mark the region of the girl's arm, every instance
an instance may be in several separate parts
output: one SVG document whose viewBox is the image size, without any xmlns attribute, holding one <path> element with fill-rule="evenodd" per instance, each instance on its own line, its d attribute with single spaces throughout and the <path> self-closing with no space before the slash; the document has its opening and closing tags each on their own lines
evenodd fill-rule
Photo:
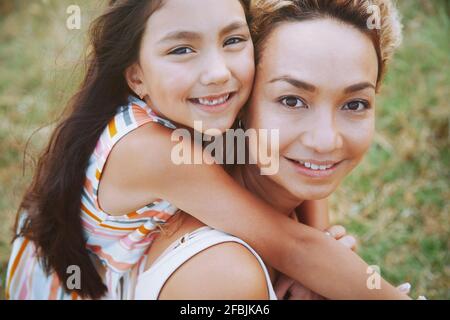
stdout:
<svg viewBox="0 0 450 320">
<path fill-rule="evenodd" d="M 307 225 L 317 229 L 323 231 L 330 227 L 329 215 L 328 206 L 328 199 L 322 199 L 320 200 L 315 200 L 305 201 L 296 209 L 296 213 L 299 221 L 300 222 Z"/>
<path fill-rule="evenodd" d="M 368 265 L 357 255 L 320 231 L 295 221 L 275 210 L 235 182 L 219 165 L 198 164 L 194 165 L 175 165 L 171 159 L 172 150 L 177 143 L 170 140 L 172 131 L 157 124 L 151 124 L 140 127 L 117 143 L 110 156 L 105 170 L 112 174 L 112 186 L 123 198 L 131 197 L 136 200 L 136 207 L 143 206 L 153 197 L 164 199 L 208 225 L 239 237 L 251 245 L 263 258 L 267 263 L 321 295 L 331 299 L 408 299 L 383 279 L 379 290 L 369 290 L 366 284 L 368 276 L 367 271 Z M 186 141 L 187 147 L 191 141 Z"/>
</svg>

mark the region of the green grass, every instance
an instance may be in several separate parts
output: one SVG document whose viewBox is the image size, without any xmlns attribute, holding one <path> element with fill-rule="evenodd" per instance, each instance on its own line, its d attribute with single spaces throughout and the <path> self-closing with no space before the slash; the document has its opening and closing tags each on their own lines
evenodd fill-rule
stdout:
<svg viewBox="0 0 450 320">
<path fill-rule="evenodd" d="M 343 225 L 359 239 L 359 253 L 368 263 L 380 266 L 382 275 L 395 285 L 409 280 L 413 287 L 412 296 L 423 294 L 432 299 L 450 299 L 449 219 L 450 177 L 449 89 L 450 85 L 450 28 L 449 7 L 446 1 L 408 0 L 399 2 L 405 25 L 404 42 L 385 81 L 377 107 L 377 133 L 374 144 L 363 163 L 343 184 L 331 198 L 332 221 Z M 46 126 L 33 135 L 25 161 L 25 171 L 22 166 L 25 144 L 34 131 L 51 123 L 61 112 L 65 102 L 76 87 L 81 73 L 75 68 L 82 55 L 89 20 L 98 12 L 99 5 L 87 0 L 34 0 L 26 1 L 12 0 L 0 4 L 0 217 L 0 273 L 3 285 L 10 247 L 11 229 L 18 204 L 25 188 L 31 179 L 33 160 L 47 140 L 53 126 Z M 68 30 L 65 25 L 66 9 L 69 4 L 79 4 L 82 10 L 82 30 Z"/>
</svg>

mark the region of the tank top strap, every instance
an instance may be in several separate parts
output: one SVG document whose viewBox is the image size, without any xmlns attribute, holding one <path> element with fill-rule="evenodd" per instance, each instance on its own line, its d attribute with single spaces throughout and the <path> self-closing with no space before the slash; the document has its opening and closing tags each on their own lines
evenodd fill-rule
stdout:
<svg viewBox="0 0 450 320">
<path fill-rule="evenodd" d="M 266 279 L 269 296 L 269 300 L 276 300 L 277 298 L 272 285 L 268 271 L 263 261 L 257 253 L 247 243 L 240 239 L 215 229 L 205 226 L 194 231 L 181 238 L 170 245 L 148 270 L 140 274 L 137 280 L 135 295 L 134 299 L 157 300 L 164 285 L 173 273 L 185 262 L 198 253 L 217 244 L 227 242 L 236 242 L 245 246 L 258 260 L 264 272 Z"/>
</svg>

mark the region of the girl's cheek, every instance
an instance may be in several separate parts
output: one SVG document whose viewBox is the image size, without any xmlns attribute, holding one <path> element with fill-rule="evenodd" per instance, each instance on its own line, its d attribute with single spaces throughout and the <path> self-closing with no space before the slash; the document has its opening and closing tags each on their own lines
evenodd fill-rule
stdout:
<svg viewBox="0 0 450 320">
<path fill-rule="evenodd" d="M 253 52 L 248 50 L 244 55 L 240 56 L 240 58 L 235 61 L 235 69 L 239 76 L 241 84 L 245 87 L 250 90 L 253 84 L 255 73 L 255 69 Z"/>
</svg>

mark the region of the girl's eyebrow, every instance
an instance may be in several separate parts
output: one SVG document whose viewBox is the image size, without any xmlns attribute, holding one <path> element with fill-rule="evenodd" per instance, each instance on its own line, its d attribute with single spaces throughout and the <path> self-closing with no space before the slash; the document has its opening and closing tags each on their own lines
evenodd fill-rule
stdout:
<svg viewBox="0 0 450 320">
<path fill-rule="evenodd" d="M 178 30 L 179 31 L 174 31 L 170 32 L 166 35 L 160 40 L 157 42 L 159 43 L 177 40 L 197 40 L 201 38 L 200 34 L 195 32 Z"/>
<path fill-rule="evenodd" d="M 167 33 L 160 41 L 159 39 L 158 43 L 179 40 L 198 40 L 201 38 L 201 34 L 193 31 L 181 30 L 178 30 Z M 247 23 L 243 21 L 239 20 L 231 23 L 222 29 L 219 33 L 220 37 L 233 31 L 245 27 L 247 27 Z"/>
<path fill-rule="evenodd" d="M 247 27 L 247 23 L 245 21 L 239 20 L 231 23 L 222 29 L 219 34 L 220 34 L 221 37 L 233 31 L 237 30 L 241 28 Z"/>
</svg>

